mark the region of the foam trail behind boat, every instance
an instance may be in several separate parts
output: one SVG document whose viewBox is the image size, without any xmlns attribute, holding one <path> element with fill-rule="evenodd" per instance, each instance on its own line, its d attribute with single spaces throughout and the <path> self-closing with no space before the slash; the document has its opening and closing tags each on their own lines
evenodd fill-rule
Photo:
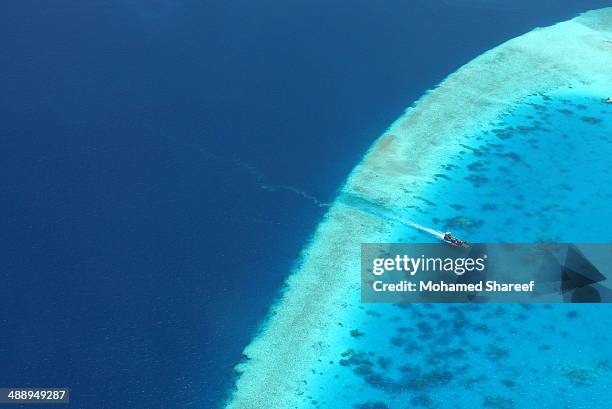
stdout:
<svg viewBox="0 0 612 409">
<path fill-rule="evenodd" d="M 445 233 L 419 224 L 413 221 L 397 216 L 395 211 L 392 209 L 352 194 L 343 194 L 341 198 L 338 199 L 344 204 L 356 209 L 390 220 L 395 221 L 433 236 L 439 239 L 443 239 Z"/>
<path fill-rule="evenodd" d="M 442 240 L 444 237 L 444 233 L 428 227 L 419 224 L 409 220 L 398 217 L 393 218 L 393 220 L 395 220 L 403 224 L 414 228 L 429 234 L 436 237 L 437 238 Z"/>
</svg>

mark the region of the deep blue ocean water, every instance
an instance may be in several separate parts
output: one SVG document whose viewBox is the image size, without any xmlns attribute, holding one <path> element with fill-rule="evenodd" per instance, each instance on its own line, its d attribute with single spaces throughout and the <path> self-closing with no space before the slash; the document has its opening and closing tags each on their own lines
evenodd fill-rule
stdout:
<svg viewBox="0 0 612 409">
<path fill-rule="evenodd" d="M 0 210 L 4 216 L 0 237 L 2 264 L 0 271 L 0 386 L 70 386 L 74 408 L 158 408 L 215 407 L 231 387 L 234 366 L 324 211 L 308 200 L 287 190 L 266 189 L 261 186 L 293 186 L 327 202 L 370 144 L 413 100 L 470 59 L 501 42 L 531 29 L 570 18 L 578 12 L 607 5 L 605 1 L 524 2 L 386 2 L 384 7 L 362 0 L 347 4 L 323 2 L 270 2 L 122 1 L 98 3 L 75 1 L 44 2 L 27 0 L 0 3 L 0 155 Z"/>
</svg>

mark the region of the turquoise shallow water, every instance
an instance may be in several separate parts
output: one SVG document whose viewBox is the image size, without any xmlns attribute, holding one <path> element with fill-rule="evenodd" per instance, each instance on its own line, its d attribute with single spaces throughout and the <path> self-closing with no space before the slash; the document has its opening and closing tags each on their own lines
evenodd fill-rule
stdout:
<svg viewBox="0 0 612 409">
<path fill-rule="evenodd" d="M 607 324 L 612 312 L 608 305 L 401 305 L 362 304 L 359 297 L 359 243 L 426 242 L 434 239 L 414 229 L 419 225 L 450 231 L 471 242 L 610 242 L 610 163 L 611 107 L 601 101 L 609 94 L 611 56 L 609 46 L 611 9 L 602 9 L 547 28 L 536 29 L 484 53 L 447 77 L 439 86 L 419 99 L 375 142 L 351 174 L 308 245 L 279 302 L 274 307 L 260 333 L 245 350 L 245 361 L 236 367 L 240 375 L 229 409 L 264 408 L 270 400 L 285 408 L 320 407 L 371 409 L 420 407 L 431 408 L 587 408 L 608 406 L 611 353 Z"/>
<path fill-rule="evenodd" d="M 336 338 L 328 340 L 332 347 L 312 371 L 315 375 L 304 397 L 305 407 L 359 408 L 364 409 L 407 408 L 583 408 L 606 407 L 612 399 L 612 348 L 610 344 L 608 324 L 612 318 L 612 308 L 608 305 L 384 305 L 364 304 L 350 314 L 346 321 L 337 323 Z M 612 238 L 609 206 L 612 190 L 610 174 L 612 151 L 612 106 L 603 104 L 599 96 L 568 88 L 548 94 L 530 96 L 495 121 L 469 135 L 455 155 L 440 165 L 440 172 L 416 198 L 419 205 L 400 210 L 401 215 L 422 224 L 453 232 L 473 242 L 532 242 L 536 241 L 609 242 Z M 398 226 L 397 241 L 426 241 L 430 238 L 407 227 Z"/>
<path fill-rule="evenodd" d="M 452 230 L 471 241 L 522 242 L 546 241 L 607 242 L 611 241 L 609 204 L 612 197 L 609 174 L 612 169 L 612 106 L 601 102 L 599 96 L 578 94 L 570 88 L 547 95 L 530 96 L 523 104 L 469 137 L 455 156 L 441 166 L 439 177 L 433 180 L 425 198 L 421 193 L 423 205 L 413 209 L 407 209 L 407 214 L 417 221 L 444 230 Z"/>
<path fill-rule="evenodd" d="M 347 326 L 361 329 L 362 337 L 346 336 L 335 361 L 322 361 L 316 370 L 325 380 L 313 395 L 312 407 L 363 408 L 406 408 L 413 407 L 436 408 L 584 408 L 603 407 L 612 398 L 609 388 L 612 353 L 606 331 L 611 309 L 593 306 L 514 305 L 510 306 L 492 305 L 451 306 L 439 304 L 433 305 L 366 307 L 359 313 L 360 317 Z"/>
</svg>

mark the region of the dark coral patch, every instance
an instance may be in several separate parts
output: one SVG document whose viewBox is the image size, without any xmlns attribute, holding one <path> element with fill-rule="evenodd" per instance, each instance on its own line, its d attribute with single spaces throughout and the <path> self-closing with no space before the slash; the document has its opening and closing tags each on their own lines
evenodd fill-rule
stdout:
<svg viewBox="0 0 612 409">
<path fill-rule="evenodd" d="M 507 158 L 515 162 L 518 162 L 522 160 L 521 156 L 518 154 L 513 152 L 509 152 L 509 153 L 498 154 L 496 155 L 503 158 Z"/>
<path fill-rule="evenodd" d="M 392 359 L 388 357 L 379 357 L 377 361 L 377 362 L 381 369 L 386 370 L 390 368 L 392 363 Z"/>
<path fill-rule="evenodd" d="M 469 181 L 473 186 L 477 188 L 480 187 L 485 184 L 490 180 L 484 176 L 476 174 L 470 174 L 470 175 L 464 178 L 464 179 Z"/>
<path fill-rule="evenodd" d="M 497 209 L 497 205 L 496 205 L 492 203 L 486 203 L 482 205 L 481 206 L 481 210 L 484 211 L 494 211 Z"/>
<path fill-rule="evenodd" d="M 507 127 L 509 128 L 499 129 L 493 129 L 492 131 L 499 139 L 506 140 L 512 138 L 514 132 L 514 128 L 512 127 Z"/>
<path fill-rule="evenodd" d="M 420 394 L 416 396 L 414 396 L 411 400 L 411 404 L 416 407 L 433 408 L 434 404 L 431 398 L 424 394 Z"/>
<path fill-rule="evenodd" d="M 467 166 L 468 169 L 472 171 L 481 171 L 485 169 L 486 167 L 486 163 L 482 161 L 475 161 Z"/>
<path fill-rule="evenodd" d="M 567 312 L 566 315 L 567 318 L 572 319 L 576 318 L 578 316 L 578 312 L 574 310 L 571 310 Z"/>
<path fill-rule="evenodd" d="M 571 383 L 576 386 L 587 386 L 592 385 L 596 377 L 594 371 L 590 369 L 582 368 L 571 368 L 564 371 L 564 375 L 569 381 Z"/>
<path fill-rule="evenodd" d="M 356 338 L 361 337 L 365 334 L 358 329 L 354 329 L 350 331 L 350 334 L 351 336 Z"/>
<path fill-rule="evenodd" d="M 600 118 L 585 116 L 584 116 L 580 118 L 583 122 L 593 125 L 600 124 L 602 121 L 602 119 Z"/>
<path fill-rule="evenodd" d="M 459 216 L 451 218 L 443 220 L 444 227 L 450 230 L 455 229 L 467 230 L 471 230 L 476 229 L 484 225 L 484 221 L 482 220 L 468 218 L 466 217 Z"/>
<path fill-rule="evenodd" d="M 353 406 L 356 409 L 389 409 L 389 408 L 384 402 L 378 401 L 376 402 L 368 402 L 360 404 L 357 404 Z"/>
<path fill-rule="evenodd" d="M 425 333 L 431 333 L 433 329 L 429 323 L 425 321 L 421 321 L 417 324 L 417 328 L 418 328 L 420 332 Z"/>
<path fill-rule="evenodd" d="M 489 345 L 485 353 L 486 356 L 492 361 L 496 362 L 509 356 L 509 351 L 506 349 L 498 347 L 497 345 L 492 344 L 490 345 Z"/>
<path fill-rule="evenodd" d="M 433 202 L 423 197 L 415 195 L 413 198 L 420 200 L 426 203 L 427 205 L 432 206 L 436 206 L 436 203 Z"/>
</svg>

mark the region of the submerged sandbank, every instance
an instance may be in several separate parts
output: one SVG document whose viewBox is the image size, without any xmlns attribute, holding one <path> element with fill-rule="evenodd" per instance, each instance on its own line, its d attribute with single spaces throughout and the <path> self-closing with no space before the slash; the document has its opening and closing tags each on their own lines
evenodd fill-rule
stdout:
<svg viewBox="0 0 612 409">
<path fill-rule="evenodd" d="M 357 304 L 359 293 L 359 244 L 363 242 L 387 241 L 395 229 L 391 222 L 355 208 L 344 202 L 343 195 L 357 195 L 390 208 L 405 209 L 440 169 L 440 163 L 459 149 L 464 138 L 510 110 L 530 95 L 553 91 L 562 87 L 588 88 L 589 93 L 602 92 L 601 98 L 610 97 L 612 77 L 612 8 L 587 12 L 572 20 L 536 30 L 509 41 L 481 55 L 451 75 L 438 87 L 424 96 L 400 118 L 377 141 L 349 177 L 340 195 L 321 224 L 308 247 L 304 250 L 299 268 L 290 276 L 284 296 L 274 307 L 260 333 L 245 350 L 247 360 L 238 366 L 240 375 L 234 392 L 227 406 L 231 408 L 291 408 L 301 406 L 308 383 L 313 383 L 311 371 L 319 358 L 333 343 L 333 332 Z"/>
</svg>

